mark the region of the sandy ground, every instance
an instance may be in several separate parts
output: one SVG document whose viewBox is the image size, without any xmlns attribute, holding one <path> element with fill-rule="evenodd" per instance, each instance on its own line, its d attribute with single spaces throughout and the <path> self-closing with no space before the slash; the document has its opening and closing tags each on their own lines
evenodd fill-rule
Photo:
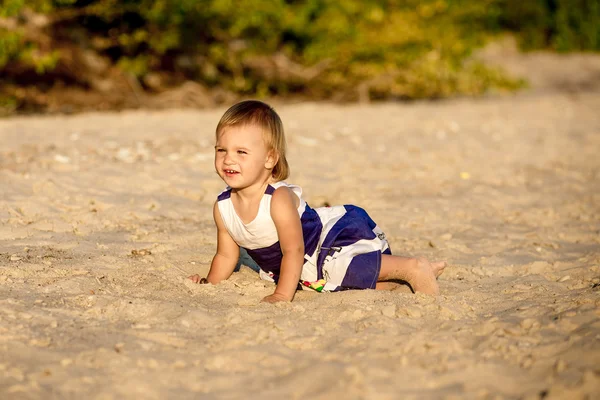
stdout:
<svg viewBox="0 0 600 400">
<path fill-rule="evenodd" d="M 277 106 L 288 130 L 292 182 L 302 185 L 310 205 L 354 203 L 365 207 L 387 234 L 395 253 L 448 260 L 449 266 L 439 280 L 442 294 L 436 298 L 412 293 L 406 288 L 389 292 L 353 291 L 334 294 L 299 292 L 294 303 L 273 305 L 258 302 L 274 288 L 246 266 L 221 285 L 195 285 L 185 279 L 186 274 L 206 273 L 216 242 L 210 207 L 223 185 L 212 169 L 213 130 L 223 110 L 144 112 L 23 117 L 0 120 L 0 399 L 238 399 L 342 398 L 347 399 L 599 399 L 600 383 L 600 94 L 545 91 L 510 97 L 403 104 L 352 105 L 304 104 Z"/>
</svg>

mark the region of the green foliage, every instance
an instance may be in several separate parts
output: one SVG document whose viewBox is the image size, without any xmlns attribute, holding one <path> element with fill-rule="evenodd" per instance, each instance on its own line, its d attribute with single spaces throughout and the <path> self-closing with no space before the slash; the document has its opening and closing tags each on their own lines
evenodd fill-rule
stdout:
<svg viewBox="0 0 600 400">
<path fill-rule="evenodd" d="M 35 47 L 29 47 L 22 50 L 19 54 L 19 61 L 27 65 L 30 65 L 34 67 L 36 73 L 41 75 L 46 72 L 54 70 L 60 58 L 60 51 L 54 51 L 42 53 Z"/>
<path fill-rule="evenodd" d="M 498 20 L 501 26 L 518 33 L 523 48 L 528 49 L 544 48 L 549 47 L 559 51 L 593 50 L 600 51 L 600 0 L 595 0 L 504 0 L 499 2 L 501 13 Z"/>
<path fill-rule="evenodd" d="M 494 35 L 506 30 L 517 32 L 525 48 L 553 47 L 558 50 L 598 49 L 600 45 L 599 10 L 598 0 L 211 0 L 1 0 L 0 16 L 0 67 L 19 65 L 43 75 L 62 62 L 58 41 L 71 43 L 86 51 L 91 50 L 111 60 L 114 65 L 144 82 L 144 77 L 156 71 L 170 76 L 170 84 L 191 79 L 243 95 L 286 95 L 299 93 L 317 98 L 352 99 L 362 96 L 377 98 L 397 97 L 402 98 L 445 97 L 460 94 L 478 94 L 494 88 L 514 89 L 522 83 L 509 80 L 499 72 L 467 61 L 472 52 Z M 43 26 L 36 26 L 31 14 L 48 19 Z"/>
<path fill-rule="evenodd" d="M 12 59 L 18 56 L 22 49 L 21 44 L 21 35 L 15 32 L 12 32 L 5 29 L 0 29 L 0 67 L 5 65 Z"/>
<path fill-rule="evenodd" d="M 28 26 L 22 26 L 17 23 L 17 17 L 27 6 L 29 10 L 37 12 L 48 13 L 52 12 L 56 7 L 72 5 L 77 0 L 31 0 L 27 2 L 23 0 L 3 0 L 0 9 L 0 17 L 4 23 L 0 26 L 0 68 L 5 66 L 10 62 L 16 62 L 27 67 L 31 67 L 38 74 L 43 74 L 54 69 L 59 61 L 60 57 L 60 52 L 53 49 L 48 49 L 42 50 L 36 41 L 32 38 L 33 34 L 27 30 Z"/>
<path fill-rule="evenodd" d="M 600 50 L 600 2 L 597 0 L 559 0 L 555 19 L 556 35 L 552 41 L 553 47 L 560 51 L 579 50 Z"/>
<path fill-rule="evenodd" d="M 12 59 L 17 57 L 22 48 L 21 43 L 21 35 L 17 32 L 13 31 L 7 27 L 3 26 L 4 24 L 0 26 L 0 68 L 4 66 Z M 3 0 L 0 9 L 0 18 L 5 19 L 17 15 L 24 5 L 24 0 Z"/>
</svg>

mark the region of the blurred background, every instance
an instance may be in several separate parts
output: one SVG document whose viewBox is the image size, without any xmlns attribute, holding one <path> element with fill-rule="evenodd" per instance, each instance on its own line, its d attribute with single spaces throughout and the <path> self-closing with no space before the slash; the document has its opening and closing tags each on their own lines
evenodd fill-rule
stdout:
<svg viewBox="0 0 600 400">
<path fill-rule="evenodd" d="M 527 81 L 508 73 L 477 55 L 484 47 L 510 38 L 521 51 L 544 50 L 554 52 L 595 52 L 600 50 L 600 0 L 192 0 L 1 0 L 0 12 L 0 114 L 5 115 L 34 112 L 71 112 L 133 108 L 210 107 L 248 97 L 290 100 L 324 100 L 344 102 L 402 99 L 431 99 L 514 91 L 527 85 Z"/>
</svg>

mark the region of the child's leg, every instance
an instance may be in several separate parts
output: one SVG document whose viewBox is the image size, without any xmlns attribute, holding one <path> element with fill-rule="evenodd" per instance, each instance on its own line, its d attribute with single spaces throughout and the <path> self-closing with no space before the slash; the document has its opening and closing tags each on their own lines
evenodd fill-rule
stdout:
<svg viewBox="0 0 600 400">
<path fill-rule="evenodd" d="M 426 258 L 410 258 L 383 254 L 378 282 L 390 280 L 403 280 L 410 284 L 414 291 L 434 295 L 439 294 L 439 287 L 436 278 L 441 275 L 446 265 L 445 262 L 430 263 Z"/>
</svg>

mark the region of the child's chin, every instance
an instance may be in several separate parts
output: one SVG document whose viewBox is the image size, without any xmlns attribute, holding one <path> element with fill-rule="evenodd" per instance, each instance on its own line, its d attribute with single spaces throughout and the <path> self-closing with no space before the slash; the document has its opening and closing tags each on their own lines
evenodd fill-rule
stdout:
<svg viewBox="0 0 600 400">
<path fill-rule="evenodd" d="M 236 180 L 226 179 L 225 182 L 230 188 L 235 189 L 239 189 L 244 187 L 244 185 L 239 182 L 234 181 Z"/>
</svg>

